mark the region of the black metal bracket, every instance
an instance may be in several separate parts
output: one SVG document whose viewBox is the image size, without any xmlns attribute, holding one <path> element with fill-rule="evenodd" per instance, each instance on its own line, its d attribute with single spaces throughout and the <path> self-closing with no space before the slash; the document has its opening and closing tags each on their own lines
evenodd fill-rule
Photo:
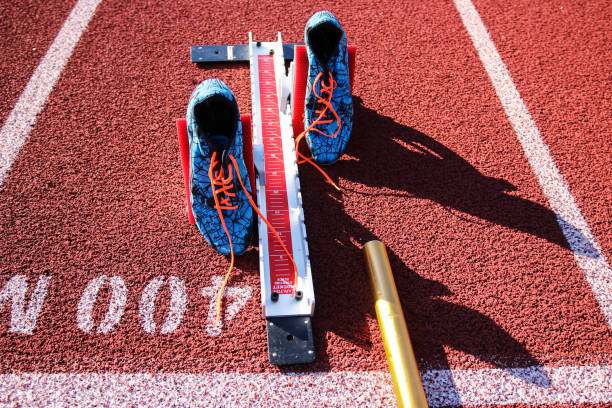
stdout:
<svg viewBox="0 0 612 408">
<path fill-rule="evenodd" d="M 249 53 L 248 44 L 237 44 L 235 45 L 201 45 L 191 46 L 190 58 L 192 63 L 221 62 L 249 62 Z M 285 60 L 293 60 L 294 56 L 294 45 L 303 45 L 303 43 L 285 43 L 283 46 L 283 54 Z"/>
<path fill-rule="evenodd" d="M 289 317 L 271 317 L 266 319 L 267 334 L 269 357 L 271 363 L 277 365 L 304 364 L 311 363 L 315 360 L 315 354 L 312 330 L 312 324 L 310 316 L 293 316 Z"/>
</svg>

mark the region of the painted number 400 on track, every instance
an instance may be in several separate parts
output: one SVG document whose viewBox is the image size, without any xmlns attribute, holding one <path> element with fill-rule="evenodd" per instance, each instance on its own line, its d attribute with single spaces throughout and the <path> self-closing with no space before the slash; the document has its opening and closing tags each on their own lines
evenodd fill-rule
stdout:
<svg viewBox="0 0 612 408">
<path fill-rule="evenodd" d="M 78 303 L 75 307 L 76 318 L 75 323 L 82 332 L 90 334 L 106 334 L 116 329 L 123 316 L 127 299 L 128 289 L 122 277 L 99 275 L 91 280 L 83 289 Z M 150 280 L 143 290 L 139 301 L 139 313 L 142 329 L 149 334 L 159 333 L 168 334 L 177 330 L 181 323 L 187 307 L 187 290 L 183 280 L 175 276 L 159 275 Z M 10 307 L 9 333 L 32 334 L 36 326 L 38 317 L 43 309 L 48 290 L 52 285 L 52 276 L 39 275 L 33 290 L 28 291 L 28 280 L 26 275 L 14 275 L 1 286 L 0 297 L 0 314 Z M 209 336 L 221 335 L 224 322 L 230 321 L 245 305 L 252 294 L 252 288 L 248 286 L 229 286 L 224 289 L 224 296 L 228 301 L 224 316 L 215 324 L 215 309 L 216 297 L 223 277 L 215 274 L 212 278 L 211 285 L 203 288 L 200 295 L 209 300 L 206 331 Z M 153 319 L 159 290 L 165 285 L 169 286 L 170 296 L 167 318 L 160 326 Z M 100 290 L 106 287 L 109 289 L 110 296 L 103 319 L 99 322 L 94 321 L 94 311 Z M 26 293 L 31 293 L 30 300 L 26 299 Z"/>
</svg>

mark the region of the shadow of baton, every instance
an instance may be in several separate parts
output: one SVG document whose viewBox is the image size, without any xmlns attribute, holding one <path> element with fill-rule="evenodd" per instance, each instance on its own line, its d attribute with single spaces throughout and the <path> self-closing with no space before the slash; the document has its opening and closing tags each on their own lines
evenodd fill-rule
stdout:
<svg viewBox="0 0 612 408">
<path fill-rule="evenodd" d="M 402 310 L 389 262 L 385 246 L 382 242 L 375 240 L 365 244 L 364 249 L 366 263 L 375 302 L 375 307 L 396 397 L 399 407 L 428 407 L 427 402 Z"/>
</svg>

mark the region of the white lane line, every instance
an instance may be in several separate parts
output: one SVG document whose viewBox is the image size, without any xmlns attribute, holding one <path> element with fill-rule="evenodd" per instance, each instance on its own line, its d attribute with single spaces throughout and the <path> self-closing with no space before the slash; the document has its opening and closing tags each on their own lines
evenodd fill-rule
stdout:
<svg viewBox="0 0 612 408">
<path fill-rule="evenodd" d="M 389 372 L 379 371 L 354 372 L 342 371 L 300 374 L 294 373 L 212 373 L 190 374 L 166 373 L 88 373 L 82 374 L 60 373 L 54 374 L 38 373 L 0 374 L 0 404 L 35 406 L 134 406 L 206 406 L 229 407 L 276 406 L 298 407 L 315 406 L 353 407 L 384 407 L 396 405 Z M 533 367 L 508 369 L 436 370 L 422 372 L 422 378 L 429 405 L 435 407 L 454 405 L 522 404 L 535 405 L 549 404 L 612 403 L 612 366 L 564 366 L 560 367 Z"/>
<path fill-rule="evenodd" d="M 101 0 L 79 0 L 73 9 L 45 55 L 38 66 L 0 130 L 0 187 L 1 187 L 13 163 L 35 124 L 37 115 L 41 112 L 51 91 L 58 79 L 64 67 Z"/>
<path fill-rule="evenodd" d="M 612 328 L 612 270 L 601 248 L 597 242 L 549 151 L 548 147 L 542 139 L 539 130 L 527 109 L 510 75 L 489 34 L 471 0 L 454 0 L 455 5 L 471 38 L 506 113 L 515 131 L 527 158 L 544 192 L 578 264 L 590 285 L 602 311 L 608 321 L 608 325 Z"/>
<path fill-rule="evenodd" d="M 429 406 L 468 405 L 498 405 L 517 404 L 534 405 L 591 403 L 596 404 L 612 402 L 612 366 L 576 366 L 542 367 L 535 366 L 523 368 L 462 370 L 432 370 L 422 374 L 422 379 L 428 400 Z"/>
</svg>

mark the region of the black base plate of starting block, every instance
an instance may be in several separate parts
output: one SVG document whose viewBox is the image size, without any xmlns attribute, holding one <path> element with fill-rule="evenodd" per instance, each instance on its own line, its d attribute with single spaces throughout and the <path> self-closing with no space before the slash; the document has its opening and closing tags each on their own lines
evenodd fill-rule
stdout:
<svg viewBox="0 0 612 408">
<path fill-rule="evenodd" d="M 311 318 L 308 316 L 293 316 L 289 317 L 272 317 L 266 319 L 269 360 L 274 365 L 305 364 L 314 362 L 315 356 Z"/>
<path fill-rule="evenodd" d="M 192 63 L 219 62 L 249 62 L 249 51 L 248 44 L 238 44 L 236 45 L 201 45 L 191 46 L 190 58 Z M 283 43 L 283 54 L 285 60 L 294 60 L 294 49 L 295 45 L 303 45 L 303 43 Z"/>
</svg>

